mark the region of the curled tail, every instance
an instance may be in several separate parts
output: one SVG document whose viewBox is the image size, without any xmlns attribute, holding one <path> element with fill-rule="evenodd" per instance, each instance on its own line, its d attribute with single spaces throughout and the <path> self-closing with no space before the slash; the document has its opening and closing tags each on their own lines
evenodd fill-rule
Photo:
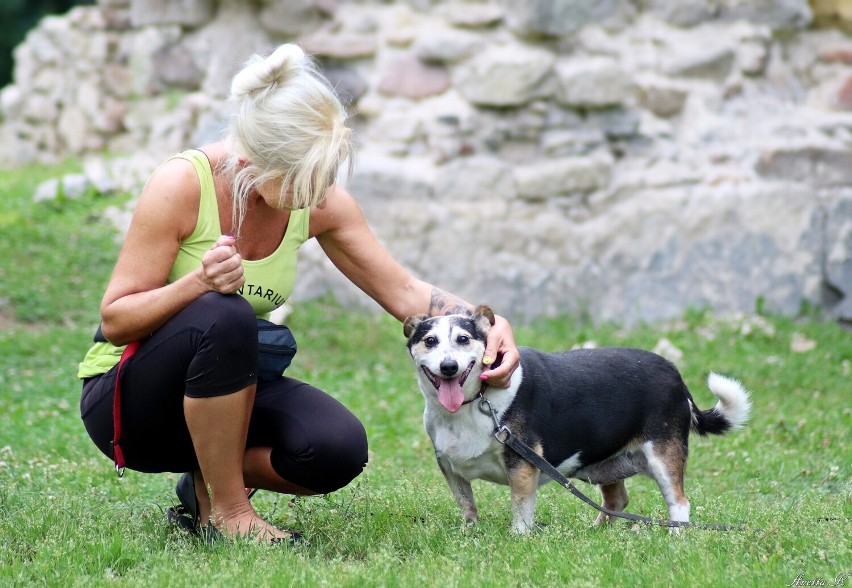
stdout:
<svg viewBox="0 0 852 588">
<path fill-rule="evenodd" d="M 709 389 L 720 401 L 712 408 L 705 411 L 698 409 L 690 398 L 690 406 L 692 414 L 692 428 L 701 435 L 716 434 L 723 434 L 729 430 L 741 428 L 748 420 L 751 407 L 749 395 L 741 383 L 736 380 L 710 372 L 707 382 Z"/>
</svg>

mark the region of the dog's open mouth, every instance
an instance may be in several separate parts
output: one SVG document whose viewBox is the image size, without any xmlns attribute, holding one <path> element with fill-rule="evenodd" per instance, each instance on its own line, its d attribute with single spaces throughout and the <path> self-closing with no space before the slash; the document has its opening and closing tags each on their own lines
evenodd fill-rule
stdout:
<svg viewBox="0 0 852 588">
<path fill-rule="evenodd" d="M 436 375 L 425 366 L 421 366 L 426 376 L 438 392 L 438 400 L 449 412 L 453 413 L 457 412 L 464 402 L 464 397 L 463 386 L 476 362 L 473 360 L 462 374 L 453 378 L 444 378 Z"/>
</svg>

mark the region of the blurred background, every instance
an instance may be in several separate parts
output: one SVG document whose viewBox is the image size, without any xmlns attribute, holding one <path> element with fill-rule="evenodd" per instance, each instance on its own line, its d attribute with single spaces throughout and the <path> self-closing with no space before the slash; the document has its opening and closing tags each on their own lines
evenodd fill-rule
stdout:
<svg viewBox="0 0 852 588">
<path fill-rule="evenodd" d="M 814 307 L 843 323 L 852 321 L 852 0 L 252 0 L 99 0 L 95 2 L 3 2 L 0 82 L 0 164 L 9 167 L 79 158 L 85 171 L 61 179 L 65 196 L 93 188 L 104 194 L 138 191 L 153 167 L 174 152 L 219 139 L 227 113 L 225 99 L 231 77 L 250 54 L 269 51 L 281 42 L 296 42 L 316 57 L 350 109 L 360 148 L 356 171 L 346 182 L 380 239 L 401 262 L 422 278 L 516 320 L 567 314 L 590 320 L 632 323 L 680 317 L 689 308 L 708 308 L 728 314 L 764 310 L 792 315 Z M 312 242 L 302 250 L 297 300 L 330 294 L 348 306 L 375 307 L 340 276 Z M 58 181 L 45 177 L 33 199 L 55 198 Z M 109 216 L 122 231 L 133 204 Z"/>
</svg>

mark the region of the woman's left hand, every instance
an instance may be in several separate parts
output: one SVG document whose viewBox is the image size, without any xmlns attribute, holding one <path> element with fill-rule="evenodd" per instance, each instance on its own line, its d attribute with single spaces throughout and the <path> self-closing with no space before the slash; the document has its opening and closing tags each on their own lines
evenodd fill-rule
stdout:
<svg viewBox="0 0 852 588">
<path fill-rule="evenodd" d="M 520 356 L 514 338 L 512 329 L 508 321 L 499 315 L 495 315 L 495 322 L 488 334 L 485 352 L 483 358 L 483 364 L 487 367 L 496 363 L 494 368 L 485 370 L 480 377 L 491 386 L 502 388 L 507 388 L 510 383 L 511 376 L 519 364 Z"/>
</svg>

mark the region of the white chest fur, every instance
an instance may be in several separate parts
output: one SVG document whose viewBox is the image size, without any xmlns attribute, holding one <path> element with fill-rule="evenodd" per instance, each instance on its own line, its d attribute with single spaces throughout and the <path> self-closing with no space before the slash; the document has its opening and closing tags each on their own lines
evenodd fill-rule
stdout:
<svg viewBox="0 0 852 588">
<path fill-rule="evenodd" d="M 425 427 L 432 441 L 437 455 L 458 475 L 467 480 L 482 479 L 495 483 L 507 485 L 508 479 L 503 458 L 504 446 L 493 437 L 494 421 L 492 417 L 480 410 L 480 401 L 477 399 L 462 407 L 457 413 L 450 414 L 439 405 L 427 402 L 424 418 Z M 512 377 L 513 385 L 507 389 L 488 390 L 487 396 L 499 420 L 510 404 L 520 382 L 521 374 L 517 373 Z"/>
<path fill-rule="evenodd" d="M 484 427 L 475 434 L 471 434 L 471 429 L 459 430 L 454 426 L 442 427 L 436 427 L 432 439 L 437 455 L 445 459 L 456 474 L 469 481 L 476 479 L 482 479 L 501 484 L 509 484 L 502 456 L 504 447 L 494 439 L 490 432 L 492 428 L 489 418 Z"/>
</svg>

